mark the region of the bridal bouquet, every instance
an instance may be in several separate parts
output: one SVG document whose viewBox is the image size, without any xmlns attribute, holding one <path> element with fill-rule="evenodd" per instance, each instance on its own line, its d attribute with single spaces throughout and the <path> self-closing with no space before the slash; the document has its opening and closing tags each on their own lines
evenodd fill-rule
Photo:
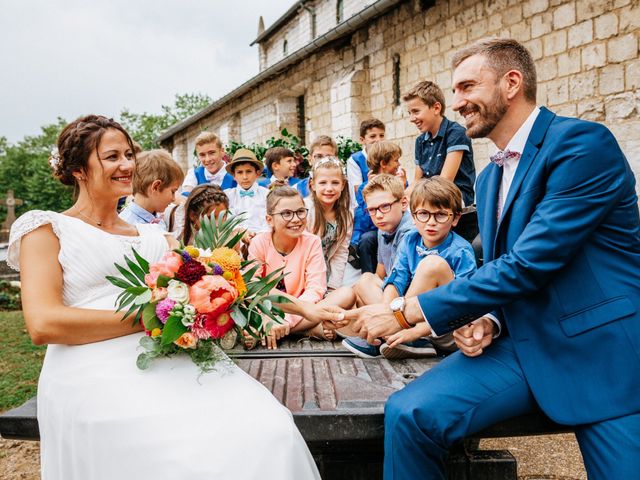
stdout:
<svg viewBox="0 0 640 480">
<path fill-rule="evenodd" d="M 243 328 L 253 336 L 268 329 L 270 322 L 263 326 L 263 318 L 282 324 L 284 312 L 272 304 L 287 302 L 285 297 L 268 294 L 283 277 L 280 269 L 264 278 L 253 277 L 261 265 L 243 261 L 234 247 L 240 240 L 244 232 L 235 230 L 242 219 L 238 217 L 217 220 L 210 217 L 202 217 L 200 231 L 196 234 L 193 245 L 167 252 L 160 261 L 150 264 L 133 249 L 133 259 L 125 256 L 126 267 L 114 264 L 123 277 L 108 276 L 107 280 L 122 290 L 117 300 L 117 311 L 126 311 L 125 318 L 135 313 L 134 323 L 141 322 L 147 335 L 139 341 L 145 351 L 138 356 L 137 365 L 140 369 L 147 369 L 153 358 L 186 351 L 203 372 L 212 369 L 217 361 L 225 357 L 214 344 L 235 328 L 241 335 Z"/>
</svg>

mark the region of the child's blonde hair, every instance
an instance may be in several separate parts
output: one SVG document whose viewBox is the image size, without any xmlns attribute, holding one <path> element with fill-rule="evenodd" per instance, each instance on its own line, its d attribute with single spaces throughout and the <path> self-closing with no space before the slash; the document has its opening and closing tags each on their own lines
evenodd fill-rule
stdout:
<svg viewBox="0 0 640 480">
<path fill-rule="evenodd" d="M 419 207 L 427 203 L 437 208 L 451 209 L 454 215 L 458 215 L 462 213 L 462 195 L 460 189 L 451 181 L 438 175 L 421 180 L 416 184 L 410 198 L 410 208 L 413 213 Z"/>
<path fill-rule="evenodd" d="M 366 197 L 373 192 L 380 191 L 391 193 L 395 199 L 399 201 L 403 198 L 405 189 L 402 180 L 396 176 L 388 174 L 379 174 L 372 178 L 365 186 L 361 192 L 366 202 Z"/>
<path fill-rule="evenodd" d="M 168 152 L 162 149 L 156 149 L 154 150 L 144 151 L 137 155 L 135 169 L 132 182 L 133 194 L 141 194 L 146 196 L 148 189 L 154 181 L 161 180 L 160 189 L 162 190 L 174 184 L 181 184 L 184 178 L 184 173 Z"/>
<path fill-rule="evenodd" d="M 314 164 L 310 173 L 310 188 L 319 170 L 328 169 L 335 169 L 339 171 L 341 175 L 343 186 L 340 196 L 332 208 L 336 213 L 336 242 L 339 244 L 343 242 L 347 235 L 348 230 L 354 221 L 350 209 L 350 195 L 345 168 L 341 161 L 335 157 L 325 157 Z M 311 188 L 312 192 L 312 200 L 314 207 L 314 220 L 311 228 L 311 232 L 321 237 L 325 236 L 327 225 L 327 221 L 321 204 L 315 193 L 315 189 Z"/>
<path fill-rule="evenodd" d="M 195 142 L 195 148 L 206 144 L 214 143 L 220 148 L 224 147 L 219 137 L 215 133 L 207 131 L 203 131 L 196 137 Z"/>
<path fill-rule="evenodd" d="M 379 174 L 381 166 L 383 162 L 386 164 L 399 157 L 402 155 L 402 150 L 398 145 L 390 141 L 382 140 L 367 147 L 367 165 L 373 174 Z"/>
<path fill-rule="evenodd" d="M 197 218 L 214 206 L 219 205 L 224 205 L 227 210 L 229 207 L 229 199 L 220 186 L 208 184 L 204 184 L 195 187 L 190 193 L 187 199 L 184 207 L 185 211 L 185 217 L 182 238 L 182 243 L 187 246 L 195 234 L 193 226 L 192 215 Z"/>
<path fill-rule="evenodd" d="M 321 135 L 314 139 L 309 148 L 309 153 L 312 154 L 314 150 L 320 147 L 325 146 L 331 146 L 334 151 L 334 155 L 337 155 L 338 151 L 337 145 L 333 138 L 329 136 L 325 135 Z"/>
</svg>

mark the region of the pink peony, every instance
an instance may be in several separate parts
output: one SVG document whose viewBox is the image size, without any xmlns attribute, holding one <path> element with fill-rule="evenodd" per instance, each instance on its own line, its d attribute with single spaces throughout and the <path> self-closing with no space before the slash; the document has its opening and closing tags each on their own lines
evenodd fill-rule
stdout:
<svg viewBox="0 0 640 480">
<path fill-rule="evenodd" d="M 164 299 L 156 304 L 156 315 L 160 321 L 164 324 L 169 316 L 170 312 L 176 303 L 174 300 L 167 298 Z"/>
<path fill-rule="evenodd" d="M 172 251 L 167 251 L 160 261 L 150 265 L 150 273 L 145 276 L 145 282 L 151 289 L 156 287 L 158 276 L 163 275 L 172 278 L 179 269 L 183 262 L 183 258 L 178 254 Z"/>
<path fill-rule="evenodd" d="M 227 310 L 230 305 L 234 302 L 238 295 L 237 290 L 228 282 L 219 276 L 205 275 L 203 278 L 190 287 L 189 292 L 190 303 L 194 306 L 199 313 L 205 313 L 218 314 Z"/>
<path fill-rule="evenodd" d="M 233 328 L 234 322 L 230 316 L 229 312 L 225 312 L 218 315 L 206 314 L 205 327 L 210 333 L 212 338 L 216 338 L 217 339 L 221 338 L 229 331 Z"/>
<path fill-rule="evenodd" d="M 195 318 L 194 322 L 190 328 L 192 333 L 200 340 L 205 340 L 211 338 L 211 334 L 205 327 L 205 322 L 207 318 L 207 314 L 198 314 Z"/>
</svg>

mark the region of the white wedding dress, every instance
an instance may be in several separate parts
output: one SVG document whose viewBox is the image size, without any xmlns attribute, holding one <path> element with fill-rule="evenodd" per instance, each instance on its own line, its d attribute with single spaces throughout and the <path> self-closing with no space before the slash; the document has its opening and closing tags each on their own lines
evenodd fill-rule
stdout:
<svg viewBox="0 0 640 480">
<path fill-rule="evenodd" d="M 136 367 L 139 340 L 143 334 L 137 333 L 119 338 L 80 346 L 49 345 L 38 384 L 38 416 L 41 438 L 42 480 L 163 480 L 258 479 L 299 480 L 319 478 L 318 470 L 289 412 L 259 383 L 233 364 L 202 375 L 187 355 L 156 359 L 148 370 L 142 371 Z M 113 309 L 119 290 L 104 279 L 106 275 L 118 275 L 113 262 L 122 263 L 133 247 L 150 262 L 159 260 L 168 247 L 162 232 L 154 225 L 138 225 L 139 237 L 111 235 L 78 219 L 53 212 L 31 211 L 18 218 L 11 231 L 8 258 L 9 265 L 18 268 L 21 237 L 44 224 L 50 224 L 60 243 L 59 261 L 63 270 L 63 300 L 66 305 L 88 309 Z M 89 310 L 85 321 L 92 322 Z"/>
</svg>

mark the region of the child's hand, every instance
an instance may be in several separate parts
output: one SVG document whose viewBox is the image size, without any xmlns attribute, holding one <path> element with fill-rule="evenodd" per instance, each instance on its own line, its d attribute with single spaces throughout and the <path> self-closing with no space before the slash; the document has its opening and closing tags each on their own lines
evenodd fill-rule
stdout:
<svg viewBox="0 0 640 480">
<path fill-rule="evenodd" d="M 389 347 L 395 347 L 403 343 L 414 341 L 422 337 L 429 335 L 430 331 L 429 327 L 427 326 L 426 322 L 420 322 L 413 327 L 409 329 L 404 329 L 398 332 L 387 337 L 386 342 Z"/>
<path fill-rule="evenodd" d="M 243 236 L 241 240 L 244 244 L 249 245 L 251 241 L 255 236 L 256 234 L 255 232 L 251 232 L 247 230 Z"/>
<path fill-rule="evenodd" d="M 277 341 L 286 336 L 290 333 L 290 325 L 286 322 L 282 324 L 277 324 L 273 322 L 270 322 L 271 327 L 268 334 L 262 338 L 262 345 L 265 346 L 269 349 L 277 349 Z"/>
</svg>

